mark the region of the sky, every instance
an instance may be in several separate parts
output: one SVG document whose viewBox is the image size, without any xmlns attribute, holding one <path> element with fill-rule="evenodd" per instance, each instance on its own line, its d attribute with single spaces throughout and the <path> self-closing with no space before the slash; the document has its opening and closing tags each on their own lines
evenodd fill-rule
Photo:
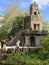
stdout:
<svg viewBox="0 0 49 65">
<path fill-rule="evenodd" d="M 0 0 L 0 14 L 3 15 L 7 12 L 4 11 L 6 10 L 6 6 L 9 4 L 14 3 L 12 4 L 17 4 L 17 2 L 19 2 L 21 9 L 25 11 L 29 11 L 29 8 L 32 3 L 35 2 L 39 5 L 39 9 L 43 16 L 43 18 L 42 16 L 43 20 L 49 21 L 49 0 Z"/>
</svg>

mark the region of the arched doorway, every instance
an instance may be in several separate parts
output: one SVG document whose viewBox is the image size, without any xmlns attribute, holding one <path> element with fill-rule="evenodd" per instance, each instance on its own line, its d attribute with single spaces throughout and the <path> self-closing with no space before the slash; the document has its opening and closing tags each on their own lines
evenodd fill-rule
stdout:
<svg viewBox="0 0 49 65">
<path fill-rule="evenodd" d="M 30 46 L 35 46 L 35 38 L 36 37 L 32 36 L 30 38 Z"/>
</svg>

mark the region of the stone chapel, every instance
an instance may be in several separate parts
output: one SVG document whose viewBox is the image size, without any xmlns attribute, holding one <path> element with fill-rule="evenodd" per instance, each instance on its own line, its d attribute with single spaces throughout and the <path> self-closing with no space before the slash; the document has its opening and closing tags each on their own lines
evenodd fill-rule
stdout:
<svg viewBox="0 0 49 65">
<path fill-rule="evenodd" d="M 32 5 L 31 3 L 30 10 L 30 16 L 26 16 L 24 19 L 24 30 L 21 35 L 21 45 L 20 43 L 21 46 L 34 47 L 40 47 L 44 37 L 45 37 L 45 32 L 43 30 L 43 24 L 42 15 L 39 11 L 38 6 L 35 1 Z"/>
</svg>

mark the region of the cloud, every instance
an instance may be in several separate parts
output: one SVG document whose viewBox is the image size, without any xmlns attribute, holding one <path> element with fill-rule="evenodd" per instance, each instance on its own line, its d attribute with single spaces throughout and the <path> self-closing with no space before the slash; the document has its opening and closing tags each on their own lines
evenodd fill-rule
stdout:
<svg viewBox="0 0 49 65">
<path fill-rule="evenodd" d="M 36 2 L 39 6 L 39 8 L 43 8 L 47 6 L 49 6 L 49 0 L 31 0 L 31 2 Z"/>
</svg>

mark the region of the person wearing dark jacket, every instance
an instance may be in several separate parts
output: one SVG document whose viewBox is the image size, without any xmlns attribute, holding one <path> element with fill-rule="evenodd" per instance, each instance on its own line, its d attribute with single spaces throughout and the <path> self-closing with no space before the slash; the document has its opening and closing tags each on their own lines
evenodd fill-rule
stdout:
<svg viewBox="0 0 49 65">
<path fill-rule="evenodd" d="M 3 48 L 4 43 L 5 45 L 5 40 L 4 38 L 1 42 L 1 48 Z"/>
</svg>

